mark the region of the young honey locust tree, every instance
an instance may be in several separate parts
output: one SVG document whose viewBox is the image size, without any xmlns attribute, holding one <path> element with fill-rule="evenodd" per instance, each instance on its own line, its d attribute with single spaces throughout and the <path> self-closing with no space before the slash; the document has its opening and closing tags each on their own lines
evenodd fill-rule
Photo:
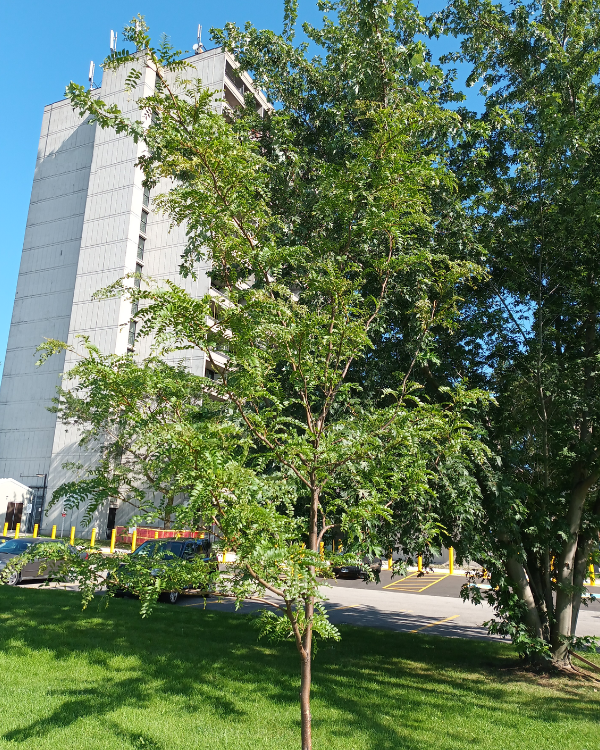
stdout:
<svg viewBox="0 0 600 750">
<path fill-rule="evenodd" d="M 144 280 L 139 290 L 122 280 L 100 294 L 126 294 L 137 307 L 138 336 L 152 336 L 157 357 L 141 363 L 131 356 L 104 355 L 84 340 L 81 361 L 66 375 L 75 379 L 58 407 L 61 418 L 96 436 L 115 435 L 103 472 L 110 476 L 117 456 L 126 456 L 115 476 L 132 471 L 144 489 L 188 498 L 178 509 L 178 523 L 217 529 L 223 548 L 235 550 L 238 560 L 219 585 L 240 599 L 247 596 L 272 597 L 277 606 L 261 620 L 267 635 L 294 639 L 300 658 L 302 749 L 312 748 L 310 700 L 313 636 L 338 637 L 326 616 L 318 578 L 329 573 L 319 543 L 334 530 L 345 537 L 346 550 L 364 553 L 376 549 L 380 532 L 394 522 L 391 508 L 432 494 L 432 465 L 418 458 L 421 444 L 433 457 L 461 451 L 471 432 L 464 413 L 480 395 L 455 382 L 441 402 L 419 400 L 414 365 L 430 356 L 434 332 L 454 325 L 457 287 L 478 272 L 475 265 L 461 256 L 459 247 L 438 246 L 439 224 L 432 197 L 444 194 L 460 216 L 454 181 L 432 143 L 444 143 L 458 126 L 456 117 L 439 106 L 446 82 L 415 37 L 425 29 L 415 8 L 394 1 L 320 3 L 337 15 L 319 30 L 304 25 L 304 32 L 324 53 L 309 60 L 306 45 L 294 43 L 295 3 L 286 2 L 284 34 L 232 26 L 212 34 L 265 89 L 275 107 L 260 117 L 252 104 L 223 116 L 215 113 L 214 98 L 166 42 L 154 48 L 141 16 L 124 29 L 137 52 L 108 57 L 104 68 L 127 67 L 128 81 L 143 116 L 136 122 L 74 83 L 67 90 L 75 109 L 101 126 L 126 133 L 147 146 L 139 162 L 148 187 L 167 179 L 172 188 L 155 198 L 152 204 L 188 229 L 181 273 L 193 273 L 198 261 L 210 261 L 212 283 L 223 297 L 192 298 L 175 284 Z M 372 350 L 372 336 L 385 330 L 392 288 L 395 300 L 403 297 L 408 325 L 399 343 L 407 363 L 385 392 L 364 394 L 355 366 Z M 163 355 L 188 348 L 203 351 L 215 378 L 201 378 L 164 362 Z M 111 479 L 83 476 L 59 492 L 77 502 L 97 502 L 96 489 Z M 155 93 L 142 97 L 136 87 L 144 66 L 156 73 Z M 48 341 L 44 357 L 65 345 Z"/>
</svg>

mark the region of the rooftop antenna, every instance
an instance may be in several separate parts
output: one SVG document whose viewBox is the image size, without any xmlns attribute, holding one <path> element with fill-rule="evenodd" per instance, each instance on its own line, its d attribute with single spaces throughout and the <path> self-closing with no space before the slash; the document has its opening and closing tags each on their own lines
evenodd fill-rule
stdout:
<svg viewBox="0 0 600 750">
<path fill-rule="evenodd" d="M 197 44 L 193 44 L 193 49 L 197 55 L 205 51 L 205 50 L 204 46 L 201 41 L 202 25 L 198 25 L 197 40 Z"/>
<path fill-rule="evenodd" d="M 110 49 L 113 53 L 117 51 L 117 32 L 112 31 L 111 29 L 110 36 Z"/>
<path fill-rule="evenodd" d="M 90 88 L 94 89 L 94 77 L 95 65 L 93 61 L 91 61 L 90 64 L 88 78 L 90 84 Z"/>
</svg>

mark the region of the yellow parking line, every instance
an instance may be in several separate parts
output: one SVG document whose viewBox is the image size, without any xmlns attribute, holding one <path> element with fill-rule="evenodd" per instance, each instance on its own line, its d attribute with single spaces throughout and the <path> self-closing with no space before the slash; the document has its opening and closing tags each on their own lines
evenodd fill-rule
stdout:
<svg viewBox="0 0 600 750">
<path fill-rule="evenodd" d="M 440 624 L 459 617 L 459 615 L 454 615 L 424 626 L 420 628 L 409 631 L 412 633 L 415 633 L 420 631 Z"/>
<path fill-rule="evenodd" d="M 350 605 L 344 606 L 335 607 L 331 608 L 331 611 L 337 610 L 336 611 L 352 608 L 355 608 L 360 606 L 362 605 L 355 604 L 354 605 Z"/>
<path fill-rule="evenodd" d="M 398 581 L 392 582 L 382 588 L 394 591 L 401 591 L 419 593 L 423 591 L 448 577 L 449 574 L 433 574 L 433 576 L 428 575 L 427 577 L 423 576 L 423 580 L 419 581 L 415 576 L 418 576 L 418 571 Z"/>
<path fill-rule="evenodd" d="M 401 582 L 398 582 L 394 584 L 394 586 L 389 585 L 385 588 L 421 588 L 425 585 L 425 582 L 421 583 L 409 582 L 405 583 Z"/>
<path fill-rule="evenodd" d="M 439 582 L 449 576 L 445 575 L 444 575 L 442 576 L 436 580 L 432 580 L 429 584 L 423 587 L 422 591 Z"/>
<path fill-rule="evenodd" d="M 415 577 L 417 574 L 417 572 L 410 574 L 399 581 L 396 581 L 389 584 L 383 587 L 385 589 L 395 586 L 399 584 L 403 583 L 409 579 Z"/>
</svg>

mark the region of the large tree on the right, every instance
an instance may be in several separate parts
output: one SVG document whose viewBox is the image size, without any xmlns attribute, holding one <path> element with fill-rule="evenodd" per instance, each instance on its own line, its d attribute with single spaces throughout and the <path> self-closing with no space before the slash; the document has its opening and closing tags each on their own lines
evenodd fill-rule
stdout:
<svg viewBox="0 0 600 750">
<path fill-rule="evenodd" d="M 557 665 L 568 665 L 590 559 L 597 554 L 600 523 L 600 358 L 599 315 L 600 303 L 600 4 L 596 0 L 494 4 L 486 0 L 453 0 L 445 12 L 432 19 L 434 33 L 451 33 L 461 40 L 461 51 L 454 58 L 471 65 L 470 83 L 483 83 L 484 113 L 461 112 L 470 135 L 455 151 L 453 164 L 487 258 L 489 277 L 477 290 L 465 297 L 463 328 L 450 339 L 437 378 L 452 377 L 454 368 L 485 384 L 496 396 L 497 406 L 482 420 L 499 460 L 497 470 L 484 477 L 487 526 L 471 556 L 480 558 L 492 575 L 488 596 L 500 617 L 493 627 L 511 635 L 522 651 L 549 655 Z"/>
</svg>

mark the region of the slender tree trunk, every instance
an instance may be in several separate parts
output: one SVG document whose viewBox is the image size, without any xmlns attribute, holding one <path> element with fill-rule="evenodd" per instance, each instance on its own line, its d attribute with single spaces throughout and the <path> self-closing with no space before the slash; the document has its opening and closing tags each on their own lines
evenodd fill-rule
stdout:
<svg viewBox="0 0 600 750">
<path fill-rule="evenodd" d="M 174 497 L 167 498 L 167 502 L 164 508 L 163 521 L 164 529 L 171 529 L 171 516 L 173 511 L 174 501 Z"/>
<path fill-rule="evenodd" d="M 300 693 L 301 713 L 301 742 L 302 750 L 312 750 L 312 721 L 310 705 L 311 689 L 311 682 L 312 676 L 311 672 L 312 648 L 312 624 L 308 624 L 306 628 L 303 640 L 304 650 L 304 655 L 301 662 L 301 689 Z M 307 602 L 305 610 L 305 614 L 309 614 L 306 610 L 313 608 L 314 603 Z M 312 610 L 310 616 L 312 622 Z"/>
<path fill-rule="evenodd" d="M 553 620 L 554 616 L 554 602 L 552 586 L 552 577 L 549 548 L 546 548 L 544 552 L 543 565 L 543 575 L 544 595 L 550 624 Z"/>
<path fill-rule="evenodd" d="M 312 750 L 312 723 L 310 706 L 311 684 L 312 675 L 311 671 L 312 649 L 312 624 L 314 613 L 314 596 L 308 596 L 305 602 L 305 629 L 302 640 L 301 665 L 301 689 L 300 693 L 301 711 L 301 734 L 302 750 Z M 312 490 L 311 495 L 311 505 L 309 525 L 309 549 L 318 554 L 318 523 L 319 489 L 316 484 L 316 476 L 311 475 Z M 315 568 L 311 567 L 310 572 L 312 576 L 315 572 Z"/>
</svg>

